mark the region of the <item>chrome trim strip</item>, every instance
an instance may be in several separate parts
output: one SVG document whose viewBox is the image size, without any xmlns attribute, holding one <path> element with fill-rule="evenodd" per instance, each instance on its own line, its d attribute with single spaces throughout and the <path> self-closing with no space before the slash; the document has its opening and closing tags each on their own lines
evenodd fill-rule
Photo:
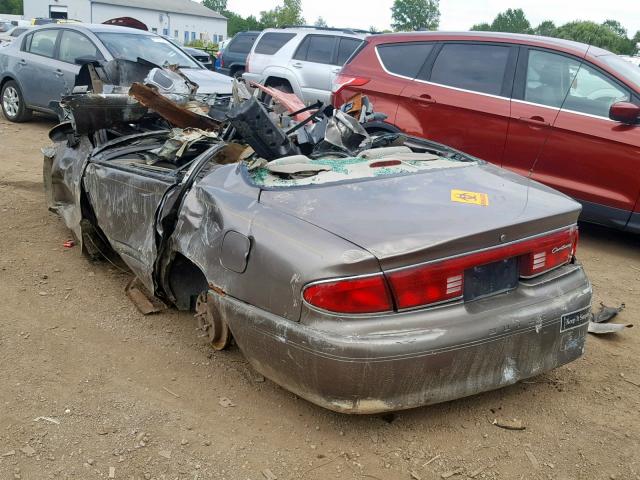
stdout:
<svg viewBox="0 0 640 480">
<path fill-rule="evenodd" d="M 613 123 L 619 123 L 607 117 L 590 114 L 585 113 L 571 110 L 563 108 L 555 107 L 526 101 L 518 99 L 510 99 L 514 102 L 518 103 L 532 106 L 545 108 L 556 111 L 556 112 L 560 111 L 574 114 L 578 115 L 597 119 L 606 120 Z"/>
<path fill-rule="evenodd" d="M 512 102 L 515 102 L 527 105 L 545 108 L 548 109 L 558 112 L 561 109 L 558 107 L 554 107 L 547 105 L 530 102 L 518 99 L 513 99 L 512 97 Z"/>
<path fill-rule="evenodd" d="M 505 101 L 509 101 L 512 100 L 508 97 L 470 90 L 465 89 L 437 83 L 429 81 L 418 79 L 416 77 L 413 81 L 429 85 L 432 85 L 453 90 L 465 93 L 479 95 Z"/>
<path fill-rule="evenodd" d="M 393 273 L 399 271 L 411 269 L 422 266 L 449 260 L 488 251 L 519 243 L 555 233 L 572 228 L 577 228 L 577 223 L 569 225 L 545 232 L 498 245 L 470 251 L 451 256 L 419 263 L 410 266 L 400 267 L 393 269 L 383 271 L 386 273 Z"/>
<path fill-rule="evenodd" d="M 457 297 L 433 303 L 426 304 L 414 306 L 415 307 L 398 308 L 397 313 L 402 313 L 420 310 L 428 310 L 434 308 L 438 308 L 456 304 L 464 304 L 464 294 Z"/>
</svg>

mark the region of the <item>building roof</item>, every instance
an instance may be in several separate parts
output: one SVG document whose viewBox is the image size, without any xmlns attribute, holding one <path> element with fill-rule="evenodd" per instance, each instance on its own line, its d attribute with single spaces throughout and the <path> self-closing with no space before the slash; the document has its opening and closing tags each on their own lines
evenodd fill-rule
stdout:
<svg viewBox="0 0 640 480">
<path fill-rule="evenodd" d="M 188 15 L 221 19 L 227 19 L 223 15 L 208 8 L 200 3 L 190 0 L 92 0 L 93 3 L 100 4 L 105 4 L 136 8 L 146 9 L 159 12 L 178 13 Z"/>
</svg>

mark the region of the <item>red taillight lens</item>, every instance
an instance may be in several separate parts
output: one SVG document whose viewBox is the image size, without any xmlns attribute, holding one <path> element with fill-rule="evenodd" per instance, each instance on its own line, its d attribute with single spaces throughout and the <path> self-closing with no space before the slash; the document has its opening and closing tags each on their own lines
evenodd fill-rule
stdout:
<svg viewBox="0 0 640 480">
<path fill-rule="evenodd" d="M 388 276 L 393 294 L 399 309 L 403 309 L 443 302 L 463 296 L 464 265 L 457 261 L 445 261 L 431 265 L 416 267 L 392 273 Z"/>
<path fill-rule="evenodd" d="M 578 235 L 577 226 L 544 236 L 446 260 L 395 271 L 387 274 L 397 308 L 404 309 L 444 302 L 464 296 L 464 273 L 467 269 L 514 257 L 519 257 L 520 276 L 526 278 L 541 274 L 571 261 L 576 251 Z"/>
<path fill-rule="evenodd" d="M 578 237 L 578 232 L 577 227 L 566 231 L 558 232 L 540 239 L 534 247 L 531 252 L 520 257 L 520 276 L 526 278 L 535 276 L 567 263 L 571 261 L 575 255 L 577 247 Z"/>
<path fill-rule="evenodd" d="M 339 73 L 334 79 L 332 85 L 332 96 L 335 97 L 342 90 L 348 86 L 362 86 L 368 83 L 370 80 L 369 78 L 353 76 L 345 74 Z"/>
<path fill-rule="evenodd" d="M 332 312 L 339 313 L 357 314 L 386 312 L 393 310 L 393 303 L 385 279 L 382 274 L 372 276 L 324 282 L 310 285 L 304 289 L 303 296 L 306 302 L 318 308 Z"/>
<path fill-rule="evenodd" d="M 529 278 L 542 274 L 572 261 L 576 251 L 578 239 L 578 230 L 575 225 L 567 229 L 542 236 L 457 257 L 393 271 L 361 278 L 340 279 L 310 285 L 303 292 L 304 299 L 310 304 L 324 310 L 339 313 L 376 313 L 392 311 L 394 306 L 400 310 L 437 304 L 464 297 L 465 270 L 503 260 L 518 257 L 520 277 Z"/>
</svg>

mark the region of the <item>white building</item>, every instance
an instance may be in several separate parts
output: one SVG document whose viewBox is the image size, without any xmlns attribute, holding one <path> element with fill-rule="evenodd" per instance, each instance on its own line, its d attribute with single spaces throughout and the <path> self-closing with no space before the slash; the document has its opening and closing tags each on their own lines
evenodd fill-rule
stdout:
<svg viewBox="0 0 640 480">
<path fill-rule="evenodd" d="M 192 0 L 24 0 L 24 19 L 40 18 L 72 19 L 87 23 L 100 23 L 117 18 L 129 17 L 144 23 L 149 31 L 173 37 L 183 44 L 198 39 L 218 42 L 226 39 L 227 31 L 227 21 L 225 17 Z"/>
</svg>

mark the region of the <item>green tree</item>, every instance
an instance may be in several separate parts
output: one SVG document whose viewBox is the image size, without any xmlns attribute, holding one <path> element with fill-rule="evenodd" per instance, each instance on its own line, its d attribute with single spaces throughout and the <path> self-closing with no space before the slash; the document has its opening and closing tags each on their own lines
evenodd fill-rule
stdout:
<svg viewBox="0 0 640 480">
<path fill-rule="evenodd" d="M 305 21 L 302 14 L 301 0 L 284 0 L 283 5 L 278 6 L 271 10 L 261 12 L 260 21 L 264 28 L 269 28 L 280 27 L 288 25 L 304 25 Z"/>
<path fill-rule="evenodd" d="M 0 0 L 0 14 L 4 14 L 23 15 L 23 0 Z"/>
<path fill-rule="evenodd" d="M 485 23 L 476 24 L 472 26 L 470 30 L 475 31 L 491 31 L 491 25 L 485 22 Z"/>
<path fill-rule="evenodd" d="M 439 5 L 439 0 L 394 0 L 392 11 L 393 27 L 395 31 L 430 30 L 436 30 L 439 25 L 440 16 Z"/>
<path fill-rule="evenodd" d="M 616 20 L 609 19 L 602 23 L 602 26 L 609 28 L 611 30 L 619 36 L 625 38 L 627 38 L 627 30 L 622 26 L 620 22 Z"/>
<path fill-rule="evenodd" d="M 208 8 L 218 13 L 222 14 L 226 11 L 227 7 L 227 0 L 203 0 L 202 4 Z"/>
<path fill-rule="evenodd" d="M 569 39 L 596 46 L 609 50 L 614 53 L 631 55 L 635 53 L 636 49 L 633 41 L 626 37 L 622 37 L 608 26 L 600 25 L 594 22 L 588 21 L 574 21 L 561 26 L 557 30 L 556 36 L 560 38 Z"/>
<path fill-rule="evenodd" d="M 535 28 L 534 33 L 537 35 L 552 37 L 556 36 L 557 28 L 554 22 L 549 20 L 547 20 L 542 22 Z"/>
<path fill-rule="evenodd" d="M 314 26 L 319 27 L 328 27 L 327 23 L 324 19 L 323 17 L 318 17 L 318 18 L 314 24 Z"/>
<path fill-rule="evenodd" d="M 225 11 L 224 14 L 227 18 L 227 34 L 229 38 L 242 31 L 255 30 L 262 30 L 264 27 L 260 23 L 256 17 L 252 15 L 245 18 L 233 12 Z"/>
<path fill-rule="evenodd" d="M 532 33 L 532 28 L 522 9 L 513 9 L 509 8 L 504 12 L 498 14 L 491 25 L 491 31 L 515 33 Z"/>
</svg>

